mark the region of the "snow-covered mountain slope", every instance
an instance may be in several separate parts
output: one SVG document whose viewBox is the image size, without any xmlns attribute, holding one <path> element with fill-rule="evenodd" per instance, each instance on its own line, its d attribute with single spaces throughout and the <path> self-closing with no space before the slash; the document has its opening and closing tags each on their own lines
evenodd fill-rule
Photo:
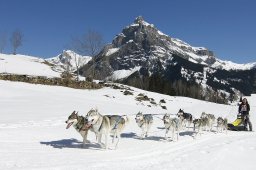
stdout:
<svg viewBox="0 0 256 170">
<path fill-rule="evenodd" d="M 230 61 L 226 61 L 216 58 L 213 51 L 211 51 L 204 47 L 194 47 L 185 42 L 181 40 L 167 35 L 158 30 L 154 25 L 147 22 L 141 17 L 137 17 L 134 22 L 130 25 L 125 27 L 120 34 L 119 34 L 113 39 L 112 43 L 107 45 L 98 56 L 99 65 L 104 66 L 109 69 L 99 69 L 103 72 L 108 72 L 107 77 L 112 76 L 110 74 L 118 70 L 127 70 L 128 72 L 138 66 L 145 66 L 152 67 L 159 59 L 164 68 L 172 61 L 172 55 L 174 54 L 184 58 L 185 59 L 196 64 L 201 64 L 207 67 L 216 69 L 231 70 L 248 70 L 256 68 L 256 62 L 244 64 L 240 64 Z M 109 65 L 105 63 L 104 64 L 100 61 L 104 62 L 110 58 L 111 59 Z M 106 77 L 99 73 L 98 77 L 102 79 Z M 85 74 L 90 74 L 90 71 L 88 72 L 89 67 L 85 67 L 87 73 Z M 114 74 L 113 79 L 116 77 Z M 95 67 L 100 67 L 96 65 Z"/>
<path fill-rule="evenodd" d="M 76 71 L 77 69 L 86 64 L 93 58 L 89 56 L 82 56 L 70 50 L 64 50 L 63 53 L 62 53 L 55 57 L 46 59 L 48 62 L 54 65 L 53 69 L 58 72 L 62 72 L 68 69 L 72 72 Z"/>
<path fill-rule="evenodd" d="M 52 70 L 51 66 L 46 64 L 45 60 L 43 59 L 29 56 L 17 54 L 18 55 L 5 54 L 1 54 L 0 52 L 0 73 L 7 73 L 23 75 L 41 76 L 54 77 L 59 77 L 60 75 L 61 74 L 57 72 Z"/>
<path fill-rule="evenodd" d="M 215 57 L 213 52 L 203 47 L 194 47 L 183 41 L 169 36 L 158 30 L 155 26 L 144 21 L 142 17 L 138 17 L 132 24 L 124 28 L 121 33 L 116 36 L 111 43 L 106 45 L 96 57 L 94 63 L 90 62 L 84 66 L 79 70 L 85 77 L 92 76 L 97 79 L 103 79 L 117 80 L 123 83 L 148 90 L 160 92 L 165 94 L 189 96 L 193 97 L 191 94 L 177 93 L 180 88 L 176 84 L 190 84 L 183 89 L 191 88 L 193 86 L 199 90 L 187 90 L 190 91 L 209 91 L 213 97 L 216 92 L 220 93 L 224 92 L 221 96 L 227 100 L 231 94 L 239 95 L 239 93 L 248 95 L 256 91 L 256 63 L 242 64 L 237 64 L 227 61 L 223 61 Z M 206 94 L 199 94 L 205 98 L 211 98 L 204 95 Z"/>
<path fill-rule="evenodd" d="M 222 169 L 229 170 L 238 169 L 255 170 L 254 164 L 256 155 L 256 132 L 233 132 L 223 133 L 205 132 L 194 140 L 192 129 L 180 133 L 179 141 L 172 142 L 168 142 L 163 139 L 164 134 L 163 123 L 161 119 L 163 113 L 167 113 L 176 114 L 179 108 L 183 108 L 187 112 L 192 113 L 195 118 L 199 117 L 203 111 L 228 118 L 231 123 L 236 117 L 237 109 L 236 105 L 231 106 L 218 104 L 182 97 L 173 97 L 132 88 L 133 95 L 126 96 L 118 89 L 105 88 L 97 90 L 80 90 L 61 87 L 47 86 L 5 81 L 0 81 L 0 108 L 1 112 L 0 127 L 0 169 L 10 170 L 17 169 L 32 170 L 36 169 L 73 170 L 83 169 L 102 170 L 113 170 L 123 169 L 127 170 L 154 169 L 181 169 L 188 170 Z M 117 150 L 102 150 L 96 142 L 94 133 L 90 132 L 88 138 L 91 142 L 86 148 L 82 149 L 82 138 L 72 127 L 66 131 L 64 122 L 73 110 L 78 110 L 80 115 L 84 115 L 93 107 L 97 107 L 100 113 L 105 114 L 117 114 L 121 115 L 125 114 L 129 115 L 130 120 L 128 125 L 123 132 L 121 141 Z M 135 123 L 134 116 L 139 110 L 145 113 L 159 114 L 154 117 L 154 122 L 148 138 L 143 140 L 138 139 L 138 135 L 142 132 Z M 149 98 L 154 98 L 157 104 L 163 98 L 166 102 L 167 110 L 163 110 L 159 105 L 155 106 L 147 102 L 139 102 L 133 99 L 140 93 L 145 93 Z M 251 116 L 252 124 L 255 125 L 256 121 L 256 94 L 248 98 L 251 108 Z M 109 148 L 114 148 L 111 144 Z"/>
<path fill-rule="evenodd" d="M 215 60 L 217 61 L 213 64 L 212 65 L 213 68 L 221 68 L 227 70 L 249 70 L 255 68 L 256 68 L 256 62 L 244 64 L 241 64 L 235 63 L 231 61 L 225 61 L 218 59 Z"/>
<path fill-rule="evenodd" d="M 256 62 L 244 64 L 240 64 L 229 61 L 222 60 L 215 57 L 214 52 L 204 47 L 195 47 L 177 38 L 172 37 L 163 33 L 154 26 L 154 25 L 147 22 L 140 16 L 135 19 L 135 21 L 130 25 L 125 27 L 122 32 L 115 37 L 112 43 L 114 46 L 106 51 L 106 55 L 109 56 L 109 52 L 111 54 L 118 52 L 122 45 L 131 43 L 135 43 L 137 44 L 142 43 L 144 50 L 148 48 L 150 49 L 149 52 L 145 52 L 150 56 L 147 58 L 145 55 L 145 59 L 150 60 L 151 57 L 162 57 L 167 56 L 171 54 L 176 54 L 183 57 L 191 62 L 205 65 L 212 68 L 228 70 L 249 70 L 256 67 Z M 143 62 L 143 58 L 140 59 L 142 63 Z M 130 57 L 127 55 L 127 59 Z M 138 61 L 138 58 L 134 59 Z"/>
<path fill-rule="evenodd" d="M 91 57 L 87 56 L 82 56 L 73 52 L 73 51 L 68 50 L 66 51 L 62 51 L 64 52 L 56 57 L 45 59 L 30 56 L 17 54 L 18 55 L 5 54 L 1 54 L 0 52 L 0 73 L 14 74 L 23 75 L 39 76 L 54 77 L 59 77 L 62 72 L 67 70 L 67 65 L 70 72 L 73 72 L 77 70 L 77 66 L 79 67 L 78 68 L 85 64 L 91 60 Z"/>
<path fill-rule="evenodd" d="M 174 46 L 179 47 L 175 50 L 181 52 L 187 56 L 188 56 L 190 61 L 197 63 L 203 64 L 213 68 L 219 69 L 230 70 L 249 70 L 256 67 L 256 62 L 241 64 L 235 63 L 231 61 L 222 60 L 215 57 L 213 51 L 209 51 L 207 48 L 203 47 L 194 47 L 183 41 L 176 38 L 171 38 L 172 42 L 174 42 Z"/>
</svg>

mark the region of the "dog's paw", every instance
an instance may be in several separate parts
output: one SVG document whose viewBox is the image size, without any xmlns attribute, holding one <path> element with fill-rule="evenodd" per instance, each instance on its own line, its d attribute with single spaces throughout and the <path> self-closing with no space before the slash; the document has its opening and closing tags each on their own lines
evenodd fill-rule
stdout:
<svg viewBox="0 0 256 170">
<path fill-rule="evenodd" d="M 83 149 L 87 149 L 89 147 L 85 144 L 82 144 L 81 147 Z"/>
<path fill-rule="evenodd" d="M 103 143 L 101 143 L 99 144 L 102 149 L 107 149 L 105 144 Z"/>
<path fill-rule="evenodd" d="M 91 141 L 90 140 L 86 140 L 86 143 L 91 143 Z"/>
<path fill-rule="evenodd" d="M 141 140 L 142 140 L 146 139 L 143 137 L 138 138 Z"/>
</svg>

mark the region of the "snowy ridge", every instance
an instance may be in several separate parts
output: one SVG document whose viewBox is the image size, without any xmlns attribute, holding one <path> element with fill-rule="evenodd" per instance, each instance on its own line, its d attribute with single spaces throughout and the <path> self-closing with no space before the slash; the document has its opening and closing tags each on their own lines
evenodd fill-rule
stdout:
<svg viewBox="0 0 256 170">
<path fill-rule="evenodd" d="M 210 58 L 214 58 L 216 61 L 212 64 L 209 65 L 210 67 L 218 69 L 231 70 L 249 70 L 256 67 L 256 62 L 244 64 L 241 64 L 235 63 L 231 61 L 227 61 L 215 58 L 214 56 L 204 55 L 197 55 L 198 51 L 208 51 L 208 49 L 204 47 L 194 47 L 185 42 L 181 40 L 176 38 L 172 38 L 172 40 L 175 44 L 175 45 L 179 47 L 181 49 L 175 49 L 178 51 L 184 54 L 186 54 L 190 57 L 189 60 L 190 61 L 196 63 L 205 64 L 203 65 L 208 65 L 206 61 Z"/>
<path fill-rule="evenodd" d="M 212 66 L 212 67 L 217 68 L 222 68 L 226 70 L 249 70 L 255 68 L 256 68 L 256 62 L 244 64 L 238 64 L 231 61 L 225 61 L 218 59 L 217 59 L 215 63 Z"/>
<path fill-rule="evenodd" d="M 0 122 L 0 129 L 1 133 L 0 138 L 0 169 L 10 170 L 15 169 L 23 169 L 30 170 L 39 169 L 43 170 L 54 169 L 65 170 L 72 169 L 76 169 L 111 170 L 125 169 L 126 170 L 135 170 L 146 169 L 150 170 L 161 169 L 189 169 L 194 170 L 217 169 L 233 170 L 234 168 L 238 169 L 255 170 L 254 162 L 256 155 L 256 132 L 233 132 L 223 133 L 205 132 L 193 140 L 193 134 L 192 127 L 187 131 L 181 131 L 179 141 L 165 141 L 163 137 L 165 132 L 161 118 L 164 113 L 176 114 L 179 108 L 183 108 L 185 111 L 193 114 L 194 118 L 198 118 L 203 110 L 216 116 L 228 117 L 229 122 L 233 121 L 236 117 L 237 108 L 236 104 L 230 106 L 211 103 L 184 97 L 174 97 L 141 90 L 130 87 L 134 95 L 130 96 L 126 96 L 119 90 L 109 88 L 105 88 L 97 90 L 78 90 L 69 88 L 28 84 L 27 83 L 3 81 L 0 80 L 0 103 L 2 115 Z M 82 137 L 77 133 L 73 127 L 67 130 L 64 122 L 73 110 L 79 111 L 79 115 L 85 115 L 91 108 L 97 106 L 100 113 L 104 114 L 127 114 L 130 119 L 129 123 L 125 128 L 118 149 L 114 150 L 106 150 L 100 148 L 95 139 L 95 135 L 90 131 L 88 138 L 92 143 L 87 144 L 87 148 L 81 148 L 82 142 Z M 141 132 L 140 128 L 135 124 L 134 115 L 139 111 L 146 113 L 159 114 L 154 117 L 154 122 L 149 134 L 149 137 L 143 140 L 137 139 Z M 163 98 L 166 102 L 167 110 L 163 110 L 160 106 L 154 106 L 148 107 L 149 102 L 138 102 L 133 98 L 140 93 L 146 94 L 149 98 L 154 98 L 157 103 Z M 248 98 L 251 108 L 251 113 L 256 112 L 256 94 Z M 256 124 L 256 114 L 251 114 L 251 118 L 252 124 Z M 109 141 L 111 149 L 112 148 L 111 141 Z"/>
<path fill-rule="evenodd" d="M 87 56 L 82 56 L 70 50 L 64 50 L 63 53 L 58 55 L 58 56 L 51 58 L 46 59 L 48 62 L 53 64 L 54 65 L 53 69 L 58 72 L 62 72 L 66 70 L 68 65 L 69 68 L 68 69 L 72 72 L 76 71 L 78 65 L 78 69 L 79 68 L 89 62 L 92 58 L 93 57 Z"/>
<path fill-rule="evenodd" d="M 59 77 L 60 75 L 61 74 L 52 70 L 51 66 L 47 65 L 44 59 L 24 55 L 16 54 L 18 55 L 4 54 L 0 54 L 0 73 L 6 73 L 24 75 L 40 76 L 53 77 Z"/>
</svg>

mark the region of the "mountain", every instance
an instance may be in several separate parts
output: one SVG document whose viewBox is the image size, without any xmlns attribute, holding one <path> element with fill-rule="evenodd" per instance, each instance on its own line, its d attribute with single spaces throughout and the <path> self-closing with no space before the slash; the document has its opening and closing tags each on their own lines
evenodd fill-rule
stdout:
<svg viewBox="0 0 256 170">
<path fill-rule="evenodd" d="M 72 72 L 74 72 L 77 70 L 77 66 L 79 68 L 83 65 L 87 64 L 91 59 L 91 57 L 89 56 L 82 56 L 70 50 L 64 50 L 62 53 L 55 57 L 47 59 L 45 60 L 54 65 L 53 66 L 52 69 L 56 71 L 57 72 L 62 72 L 67 70 L 67 69 Z"/>
<path fill-rule="evenodd" d="M 228 61 L 223 61 L 215 57 L 214 52 L 202 47 L 194 47 L 178 39 L 170 37 L 157 29 L 154 25 L 147 22 L 141 17 L 137 17 L 133 23 L 123 29 L 121 33 L 114 38 L 111 44 L 107 44 L 99 54 L 95 58 L 95 62 L 89 62 L 78 71 L 85 76 L 92 76 L 97 79 L 108 80 L 117 80 L 123 83 L 148 90 L 174 95 L 191 96 L 193 91 L 193 97 L 200 98 L 204 98 L 207 93 L 211 93 L 212 98 L 217 93 L 221 94 L 222 98 L 226 98 L 231 94 L 242 94 L 249 95 L 256 90 L 256 63 L 242 64 L 238 64 Z"/>
</svg>

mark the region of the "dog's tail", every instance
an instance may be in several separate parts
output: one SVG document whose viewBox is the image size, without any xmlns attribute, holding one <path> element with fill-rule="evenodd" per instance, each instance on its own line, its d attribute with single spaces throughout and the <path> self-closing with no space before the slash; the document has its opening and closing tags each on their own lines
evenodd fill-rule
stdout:
<svg viewBox="0 0 256 170">
<path fill-rule="evenodd" d="M 125 123 L 129 123 L 129 119 L 127 115 L 123 115 L 122 118 L 124 122 Z"/>
</svg>

